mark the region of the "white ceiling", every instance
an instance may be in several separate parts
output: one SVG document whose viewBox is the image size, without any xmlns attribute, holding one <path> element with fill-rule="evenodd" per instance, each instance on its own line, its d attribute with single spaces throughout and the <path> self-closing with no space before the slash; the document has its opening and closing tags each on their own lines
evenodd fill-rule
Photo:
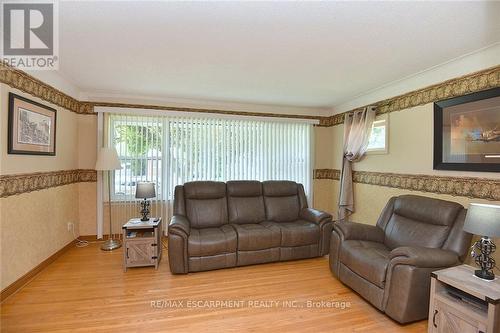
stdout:
<svg viewBox="0 0 500 333">
<path fill-rule="evenodd" d="M 500 2 L 148 2 L 144 1 L 112 2 L 60 2 L 60 74 L 89 95 L 114 95 L 148 96 L 156 98 L 176 98 L 321 108 L 332 107 L 346 102 L 366 92 L 500 41 Z"/>
</svg>

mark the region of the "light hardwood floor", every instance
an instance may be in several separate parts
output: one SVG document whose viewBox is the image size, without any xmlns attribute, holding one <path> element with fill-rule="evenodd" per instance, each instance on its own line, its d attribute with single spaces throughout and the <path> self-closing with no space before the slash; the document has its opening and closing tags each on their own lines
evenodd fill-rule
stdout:
<svg viewBox="0 0 500 333">
<path fill-rule="evenodd" d="M 236 268 L 174 276 L 169 273 L 166 252 L 157 271 L 152 267 L 129 269 L 125 274 L 122 269 L 122 251 L 107 253 L 99 250 L 97 243 L 85 248 L 73 248 L 59 258 L 16 294 L 7 299 L 1 306 L 1 332 L 229 332 L 368 332 L 373 333 L 426 332 L 427 327 L 426 320 L 402 327 L 376 310 L 349 289 L 333 278 L 329 270 L 327 257 L 313 259 Z M 231 308 L 195 308 L 187 302 L 200 301 L 223 301 L 233 300 L 241 307 Z M 323 307 L 307 308 L 307 301 L 327 301 L 350 302 L 350 307 L 344 309 Z M 260 301 L 275 301 L 271 308 L 259 308 Z M 168 306 L 168 301 L 183 301 L 182 307 L 172 303 Z"/>
</svg>

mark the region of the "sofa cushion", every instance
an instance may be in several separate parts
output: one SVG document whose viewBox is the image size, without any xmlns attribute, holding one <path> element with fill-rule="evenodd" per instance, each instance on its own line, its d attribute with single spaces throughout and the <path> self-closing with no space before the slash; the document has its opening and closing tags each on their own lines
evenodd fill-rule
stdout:
<svg viewBox="0 0 500 333">
<path fill-rule="evenodd" d="M 298 194 L 298 187 L 296 182 L 290 181 L 265 181 L 262 183 L 263 191 L 264 195 L 268 197 L 273 197 L 292 196 Z"/>
<path fill-rule="evenodd" d="M 251 197 L 262 196 L 262 183 L 258 181 L 227 181 L 227 195 L 233 197 Z"/>
<path fill-rule="evenodd" d="M 446 240 L 451 229 L 451 227 L 426 223 L 411 219 L 394 213 L 390 219 L 385 230 L 385 235 L 384 244 L 391 250 L 398 247 L 405 246 L 420 246 L 434 248 L 440 248 Z"/>
<path fill-rule="evenodd" d="M 262 195 L 262 186 L 261 182 L 255 181 L 227 181 L 228 203 L 228 212 L 229 222 L 238 224 L 251 223 L 253 224 L 261 222 L 265 220 L 265 212 L 264 201 Z"/>
<path fill-rule="evenodd" d="M 384 288 L 387 268 L 390 260 L 389 257 L 390 251 L 384 244 L 376 242 L 353 240 L 342 241 L 340 252 L 340 262 L 346 266 L 355 273 L 365 279 L 381 288 Z"/>
<path fill-rule="evenodd" d="M 278 247 L 280 246 L 281 237 L 280 228 L 276 225 L 265 222 L 261 224 L 232 224 L 236 231 L 238 239 L 238 250 L 247 251 L 268 249 Z"/>
<path fill-rule="evenodd" d="M 279 227 L 281 232 L 281 247 L 291 247 L 308 245 L 315 244 L 319 244 L 320 230 L 318 225 L 314 223 L 308 221 L 302 220 L 298 220 L 291 222 L 263 222 L 266 224 L 271 224 L 275 225 Z"/>
<path fill-rule="evenodd" d="M 226 194 L 226 185 L 224 182 L 204 181 L 195 181 L 193 182 L 188 182 L 184 184 L 184 195 L 186 199 L 214 199 L 225 198 Z"/>
<path fill-rule="evenodd" d="M 184 185 L 185 209 L 186 215 L 190 221 L 192 228 L 218 227 L 227 223 L 227 209 L 226 188 L 226 184 L 221 182 L 201 181 L 189 182 Z"/>
<path fill-rule="evenodd" d="M 237 236 L 235 230 L 229 225 L 225 225 L 221 227 L 196 229 L 192 228 L 188 239 L 188 254 L 190 257 L 218 255 L 219 254 L 236 252 L 237 246 Z"/>
<path fill-rule="evenodd" d="M 267 181 L 263 183 L 263 190 L 266 213 L 266 218 L 271 221 L 282 222 L 289 222 L 297 220 L 299 217 L 300 207 L 301 209 L 298 192 L 298 187 L 295 182 L 287 181 Z"/>
<path fill-rule="evenodd" d="M 457 203 L 443 200 L 413 195 L 403 195 L 396 198 L 394 205 L 394 213 L 412 220 L 418 221 L 422 223 L 445 226 L 452 226 L 458 214 L 463 210 L 463 206 Z"/>
</svg>

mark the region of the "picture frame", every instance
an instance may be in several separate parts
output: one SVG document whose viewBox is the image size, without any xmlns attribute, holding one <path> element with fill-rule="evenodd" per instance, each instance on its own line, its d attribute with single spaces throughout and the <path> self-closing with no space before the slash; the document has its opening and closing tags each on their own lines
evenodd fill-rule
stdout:
<svg viewBox="0 0 500 333">
<path fill-rule="evenodd" d="M 500 172 L 500 88 L 491 89 L 445 100 L 434 103 L 434 154 L 433 159 L 434 169 L 441 170 L 473 171 L 482 172 Z"/>
<path fill-rule="evenodd" d="M 8 154 L 35 155 L 41 155 L 56 156 L 56 136 L 57 114 L 56 109 L 47 106 L 10 92 L 9 95 L 8 120 Z"/>
</svg>

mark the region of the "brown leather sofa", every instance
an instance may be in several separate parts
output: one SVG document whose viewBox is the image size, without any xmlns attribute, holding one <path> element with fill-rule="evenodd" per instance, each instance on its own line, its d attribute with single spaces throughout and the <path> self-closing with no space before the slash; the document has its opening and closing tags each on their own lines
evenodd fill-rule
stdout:
<svg viewBox="0 0 500 333">
<path fill-rule="evenodd" d="M 327 213 L 308 208 L 303 186 L 292 181 L 230 181 L 226 183 L 220 182 L 198 181 L 175 187 L 174 214 L 168 227 L 169 239 L 168 251 L 170 270 L 176 274 L 271 262 L 322 256 L 328 254 L 330 235 L 333 227 L 332 216 Z"/>
<path fill-rule="evenodd" d="M 349 222 L 335 223 L 330 243 L 330 268 L 334 275 L 380 310 L 398 322 L 405 323 L 423 319 L 428 316 L 430 285 L 430 275 L 433 271 L 459 264 L 464 260 L 471 241 L 471 235 L 462 231 L 466 212 L 463 206 L 457 203 L 413 195 L 403 195 L 391 198 L 382 212 L 375 226 Z"/>
</svg>

